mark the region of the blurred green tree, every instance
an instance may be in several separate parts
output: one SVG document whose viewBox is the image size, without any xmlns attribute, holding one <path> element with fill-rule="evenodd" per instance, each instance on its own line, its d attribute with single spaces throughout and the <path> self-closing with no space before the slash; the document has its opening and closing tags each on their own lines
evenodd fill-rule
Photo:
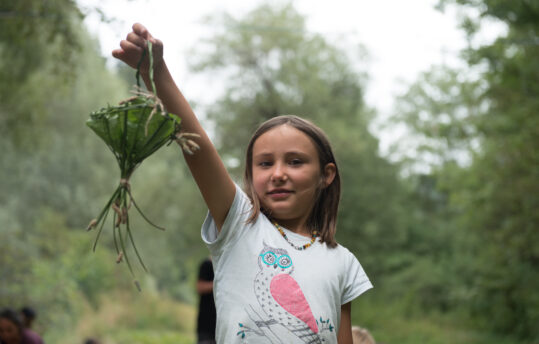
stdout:
<svg viewBox="0 0 539 344">
<path fill-rule="evenodd" d="M 28 126 L 38 122 L 46 121 L 47 117 L 42 114 L 37 115 L 32 109 L 36 104 L 27 100 L 35 100 L 31 93 L 36 91 L 28 88 L 30 82 L 39 83 L 42 88 L 48 87 L 47 80 L 28 80 L 39 70 L 48 68 L 57 78 L 61 76 L 66 77 L 71 76 L 76 64 L 76 58 L 81 49 L 79 36 L 81 27 L 82 14 L 74 0 L 55 0 L 49 1 L 27 0 L 5 1 L 0 6 L 0 50 L 2 57 L 0 64 L 0 93 L 2 100 L 0 107 L 2 114 L 0 118 L 0 131 L 3 136 L 9 135 L 19 145 L 26 141 Z M 51 59 L 58 62 L 50 65 Z M 46 102 L 46 98 L 41 98 L 41 102 Z"/>
<path fill-rule="evenodd" d="M 472 43 L 485 21 L 494 20 L 506 25 L 506 33 L 491 43 L 481 46 L 471 45 L 462 53 L 470 65 L 468 70 L 451 70 L 445 67 L 435 69 L 425 74 L 400 101 L 401 119 L 407 122 L 412 132 L 422 137 L 431 159 L 440 190 L 448 194 L 450 220 L 456 230 L 454 241 L 457 249 L 454 253 L 461 282 L 458 297 L 481 326 L 505 334 L 516 335 L 525 340 L 537 340 L 539 333 L 536 325 L 539 320 L 539 298 L 535 292 L 539 287 L 539 182 L 539 156 L 537 148 L 539 144 L 539 103 L 536 98 L 539 93 L 539 3 L 525 0 L 509 2 L 490 0 L 464 1 L 449 0 L 440 2 L 441 8 L 449 4 L 458 4 L 474 10 L 466 12 L 476 14 L 463 17 L 462 26 Z"/>
</svg>

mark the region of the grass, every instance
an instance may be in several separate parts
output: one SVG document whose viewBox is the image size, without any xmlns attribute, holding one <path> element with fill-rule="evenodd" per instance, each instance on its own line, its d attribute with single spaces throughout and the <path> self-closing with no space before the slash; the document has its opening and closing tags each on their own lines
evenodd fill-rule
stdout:
<svg viewBox="0 0 539 344">
<path fill-rule="evenodd" d="M 151 290 L 146 289 L 139 293 L 138 291 L 113 292 L 102 297 L 96 308 L 87 307 L 84 313 L 79 319 L 76 327 L 71 334 L 52 334 L 44 340 L 62 338 L 52 341 L 61 344 L 83 343 L 85 338 L 97 338 L 101 344 L 151 344 L 155 343 L 164 344 L 195 344 L 196 307 L 182 303 Z"/>
<path fill-rule="evenodd" d="M 513 338 L 504 338 L 491 333 L 478 331 L 468 327 L 469 322 L 464 321 L 456 314 L 441 314 L 434 312 L 425 313 L 411 310 L 404 302 L 384 300 L 377 300 L 375 295 L 365 295 L 355 300 L 352 307 L 352 319 L 353 325 L 358 325 L 366 328 L 371 332 L 377 343 L 384 344 L 452 344 L 456 343 L 463 344 L 516 344 L 523 343 Z"/>
<path fill-rule="evenodd" d="M 93 337 L 99 339 L 102 344 L 195 344 L 196 306 L 176 301 L 148 287 L 140 293 L 135 290 L 112 291 L 100 299 L 97 305 L 87 305 L 78 320 L 76 328 L 70 333 L 51 333 L 44 341 L 62 344 L 83 343 L 85 338 Z M 352 308 L 352 324 L 367 328 L 379 344 L 514 344 L 524 343 L 511 338 L 502 338 L 494 334 L 475 330 L 456 314 L 442 314 L 434 312 L 427 313 L 412 309 L 405 302 L 386 299 L 377 299 L 377 294 L 368 293 L 354 301 Z"/>
<path fill-rule="evenodd" d="M 173 331 L 162 331 L 142 330 L 124 329 L 120 331 L 116 331 L 113 335 L 105 339 L 106 343 L 129 344 L 153 344 L 157 343 L 162 344 L 193 344 L 196 340 L 194 335 Z"/>
</svg>

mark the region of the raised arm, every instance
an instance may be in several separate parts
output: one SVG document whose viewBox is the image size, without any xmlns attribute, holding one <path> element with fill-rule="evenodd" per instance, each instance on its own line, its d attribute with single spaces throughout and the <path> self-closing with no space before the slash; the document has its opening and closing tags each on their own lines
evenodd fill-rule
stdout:
<svg viewBox="0 0 539 344">
<path fill-rule="evenodd" d="M 175 83 L 163 59 L 163 45 L 161 41 L 152 37 L 146 28 L 138 23 L 133 25 L 132 30 L 125 39 L 121 41 L 119 49 L 113 50 L 112 55 L 132 67 L 136 68 L 148 40 L 152 42 L 154 62 L 154 78 L 157 94 L 168 111 L 181 117 L 182 132 L 200 134 L 196 141 L 200 148 L 194 155 L 184 154 L 186 162 L 215 221 L 220 231 L 235 195 L 235 186 L 224 165 L 216 149 L 201 125 L 189 104 Z M 148 69 L 149 63 L 146 57 L 141 66 L 141 74 L 149 90 L 149 74 Z"/>
</svg>

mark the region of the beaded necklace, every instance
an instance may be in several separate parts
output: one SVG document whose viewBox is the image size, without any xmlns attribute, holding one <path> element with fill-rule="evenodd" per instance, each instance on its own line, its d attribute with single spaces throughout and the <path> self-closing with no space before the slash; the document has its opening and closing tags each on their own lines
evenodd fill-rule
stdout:
<svg viewBox="0 0 539 344">
<path fill-rule="evenodd" d="M 289 240 L 286 234 L 280 226 L 275 222 L 273 222 L 273 223 L 275 227 L 280 233 L 283 237 L 291 246 L 297 250 L 304 250 L 311 246 L 315 241 L 318 236 L 318 232 L 317 231 L 313 231 L 311 239 L 311 241 L 301 246 L 297 246 Z"/>
</svg>

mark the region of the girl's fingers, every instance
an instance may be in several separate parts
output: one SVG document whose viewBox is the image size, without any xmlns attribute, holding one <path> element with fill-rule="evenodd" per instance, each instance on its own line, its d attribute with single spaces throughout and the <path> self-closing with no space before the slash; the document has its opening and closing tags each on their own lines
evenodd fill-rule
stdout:
<svg viewBox="0 0 539 344">
<path fill-rule="evenodd" d="M 146 44 L 146 40 L 144 38 L 137 34 L 133 32 L 131 32 L 127 35 L 126 40 L 142 48 L 145 48 Z"/>
<path fill-rule="evenodd" d="M 143 25 L 139 23 L 135 23 L 134 25 L 133 23 L 132 29 L 134 33 L 140 36 L 145 40 L 152 38 L 152 37 L 148 31 Z"/>
<path fill-rule="evenodd" d="M 128 33 L 127 37 L 120 42 L 120 48 L 112 51 L 112 55 L 122 61 L 135 68 L 144 50 L 147 46 L 147 41 L 151 41 L 154 47 L 153 54 L 155 59 L 154 66 L 161 62 L 163 53 L 163 44 L 160 40 L 153 37 L 143 25 L 139 23 L 135 23 L 132 27 L 132 32 Z"/>
<path fill-rule="evenodd" d="M 124 62 L 128 65 L 134 68 L 135 68 L 135 63 L 134 61 L 135 59 L 131 57 L 122 49 L 116 49 L 112 51 L 112 56 Z"/>
<path fill-rule="evenodd" d="M 120 45 L 121 49 L 125 51 L 127 53 L 133 53 L 140 54 L 144 50 L 143 46 L 145 45 L 140 46 L 127 40 L 122 40 L 120 43 Z"/>
<path fill-rule="evenodd" d="M 112 55 L 122 61 L 126 63 L 132 67 L 135 68 L 140 58 L 143 51 L 143 48 L 131 42 L 123 39 L 120 43 L 120 49 L 116 49 L 112 51 Z"/>
<path fill-rule="evenodd" d="M 162 46 L 162 42 L 152 36 L 149 32 L 143 25 L 139 23 L 135 23 L 132 28 L 133 31 L 127 35 L 126 40 L 135 44 L 143 49 L 147 48 L 147 41 L 150 41 L 154 45 Z"/>
<path fill-rule="evenodd" d="M 153 46 L 154 56 L 157 56 L 158 58 L 163 56 L 163 44 L 161 40 L 153 38 L 150 39 L 150 40 Z"/>
<path fill-rule="evenodd" d="M 136 42 L 138 46 L 146 47 L 146 41 L 150 41 L 156 48 L 162 50 L 162 48 L 163 44 L 161 40 L 154 38 L 149 32 L 143 25 L 139 23 L 135 23 L 132 28 L 133 29 L 132 34 L 137 37 L 133 37 L 133 42 Z M 142 44 L 138 43 L 142 42 Z"/>
<path fill-rule="evenodd" d="M 121 49 L 115 49 L 113 50 L 112 51 L 112 56 L 119 59 L 123 59 L 122 58 L 124 55 L 124 51 Z"/>
</svg>

